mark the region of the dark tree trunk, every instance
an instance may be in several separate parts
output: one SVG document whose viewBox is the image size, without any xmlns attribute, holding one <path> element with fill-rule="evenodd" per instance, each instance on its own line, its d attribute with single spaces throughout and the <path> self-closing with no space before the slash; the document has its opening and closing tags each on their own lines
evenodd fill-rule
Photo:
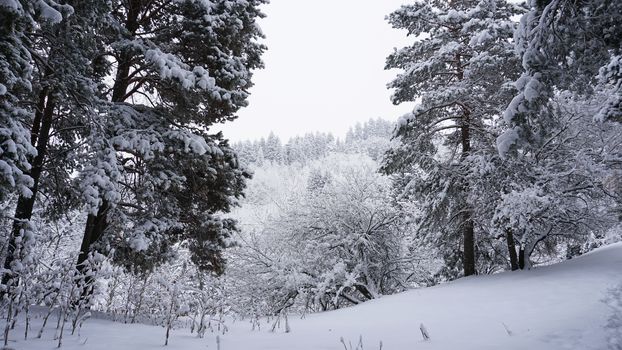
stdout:
<svg viewBox="0 0 622 350">
<path fill-rule="evenodd" d="M 92 250 L 92 246 L 99 240 L 107 226 L 107 212 L 109 208 L 109 204 L 104 199 L 96 215 L 89 214 L 87 220 L 84 234 L 77 262 L 76 267 L 80 275 L 84 277 L 81 295 L 83 300 L 88 299 L 92 291 L 92 277 L 88 274 L 86 274 L 88 266 L 87 261 L 89 254 Z"/>
<path fill-rule="evenodd" d="M 33 192 L 29 198 L 21 194 L 18 198 L 15 214 L 8 243 L 6 255 L 3 266 L 6 271 L 10 270 L 14 261 L 18 259 L 17 242 L 22 235 L 28 221 L 31 219 L 41 176 L 47 153 L 47 149 L 56 103 L 54 98 L 51 94 L 47 96 L 47 90 L 43 90 L 40 95 L 31 132 L 31 139 L 32 145 L 36 147 L 37 154 L 34 158 L 30 160 L 31 168 L 28 174 L 33 180 L 33 186 L 29 189 Z M 7 287 L 15 275 L 11 273 L 3 273 L 1 284 Z"/>
<path fill-rule="evenodd" d="M 45 107 L 46 103 L 45 103 L 48 96 L 48 89 L 46 86 L 39 94 L 39 98 L 37 103 L 37 107 L 35 112 L 35 116 L 31 130 L 31 145 L 36 146 L 40 131 Z"/>
<path fill-rule="evenodd" d="M 86 262 L 90 253 L 93 249 L 93 245 L 101 238 L 108 225 L 107 215 L 110 208 L 110 203 L 104 198 L 102 198 L 102 203 L 96 214 L 89 214 L 87 220 L 78 258 L 76 265 L 78 271 L 83 275 L 87 266 Z M 128 52 L 122 52 L 118 58 L 118 66 L 112 91 L 111 102 L 123 102 L 127 97 L 127 90 L 130 85 L 130 73 L 134 58 L 132 54 Z M 128 3 L 128 11 L 125 25 L 129 32 L 134 34 L 139 27 L 139 21 L 138 17 L 141 10 L 141 0 L 130 0 Z M 81 295 L 83 300 L 90 297 L 92 290 L 91 286 L 92 278 L 88 276 L 84 276 L 84 284 Z"/>
<path fill-rule="evenodd" d="M 463 253 L 464 275 L 468 276 L 476 274 L 475 261 L 475 243 L 474 224 L 470 204 L 465 201 L 463 224 Z M 463 113 L 461 129 L 462 159 L 464 159 L 471 153 L 470 118 L 470 111 L 464 109 Z M 463 182 L 463 190 L 465 198 L 470 193 L 470 186 L 466 178 Z"/>
<path fill-rule="evenodd" d="M 512 231 L 508 229 L 507 231 L 506 229 L 506 238 L 509 256 L 510 260 L 511 270 L 514 271 L 519 269 L 519 263 L 516 250 L 516 246 L 513 235 Z"/>
<path fill-rule="evenodd" d="M 463 231 L 464 247 L 463 259 L 464 275 L 468 276 L 476 274 L 475 261 L 475 246 L 474 229 L 474 225 L 469 212 L 467 214 L 465 219 Z"/>
<path fill-rule="evenodd" d="M 474 224 L 472 216 L 472 211 L 469 204 L 465 199 L 464 208 L 464 212 L 462 228 L 463 242 L 463 263 L 464 275 L 468 276 L 476 274 L 475 261 L 475 243 Z M 467 106 L 460 104 L 462 114 L 459 119 L 461 136 L 460 138 L 462 149 L 461 159 L 463 160 L 467 158 L 471 151 L 471 112 Z M 463 80 L 464 74 L 464 68 L 462 64 L 462 55 L 457 53 L 455 59 L 456 76 L 458 80 Z M 463 195 L 466 199 L 470 191 L 470 186 L 467 180 L 463 179 L 462 187 Z"/>
<path fill-rule="evenodd" d="M 518 266 L 522 271 L 525 267 L 525 262 L 528 257 L 526 257 L 526 252 L 524 248 L 524 247 L 521 246 L 519 250 Z"/>
</svg>

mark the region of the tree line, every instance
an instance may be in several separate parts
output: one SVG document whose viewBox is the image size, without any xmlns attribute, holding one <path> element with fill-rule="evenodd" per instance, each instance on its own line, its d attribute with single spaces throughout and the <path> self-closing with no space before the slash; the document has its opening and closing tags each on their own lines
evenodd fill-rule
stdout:
<svg viewBox="0 0 622 350">
<path fill-rule="evenodd" d="M 289 165 L 306 163 L 326 156 L 331 152 L 366 152 L 375 159 L 380 158 L 386 149 L 382 147 L 391 136 L 394 127 L 394 123 L 381 118 L 367 120 L 362 123 L 358 122 L 354 126 L 350 127 L 343 140 L 335 137 L 332 133 L 307 133 L 302 136 L 295 136 L 284 142 L 273 131 L 267 137 L 252 141 L 248 140 L 234 143 L 233 146 L 245 163 L 261 166 L 266 162 Z M 371 147 L 371 143 L 377 143 L 379 147 Z"/>
</svg>

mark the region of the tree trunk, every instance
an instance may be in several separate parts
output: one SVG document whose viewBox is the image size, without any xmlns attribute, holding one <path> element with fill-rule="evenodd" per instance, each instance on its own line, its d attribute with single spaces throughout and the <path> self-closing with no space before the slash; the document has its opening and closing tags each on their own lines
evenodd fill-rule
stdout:
<svg viewBox="0 0 622 350">
<path fill-rule="evenodd" d="M 109 203 L 104 199 L 96 215 L 88 214 L 87 221 L 83 238 L 81 245 L 76 267 L 79 273 L 84 276 L 84 285 L 81 294 L 84 299 L 89 296 L 91 292 L 92 278 L 90 275 L 84 275 L 88 266 L 87 261 L 93 245 L 102 235 L 107 226 L 107 212 L 109 208 Z"/>
<path fill-rule="evenodd" d="M 471 208 L 469 203 L 465 201 L 463 224 L 463 259 L 464 275 L 468 276 L 476 274 L 475 261 L 475 248 L 474 225 Z M 471 152 L 470 133 L 470 111 L 463 109 L 462 123 L 461 128 L 462 159 L 464 160 Z M 462 189 L 465 197 L 467 197 L 470 191 L 470 186 L 467 179 L 463 179 Z"/>
<path fill-rule="evenodd" d="M 464 275 L 468 276 L 476 274 L 475 261 L 475 248 L 474 225 L 472 217 L 472 211 L 469 203 L 465 200 L 463 212 L 464 211 L 462 231 L 463 239 L 463 263 Z M 471 151 L 471 146 L 470 123 L 471 112 L 466 106 L 461 104 L 460 106 L 462 113 L 460 120 L 461 141 L 462 151 L 461 158 L 463 161 L 467 158 Z M 457 53 L 455 59 L 456 76 L 458 80 L 463 80 L 464 76 L 464 68 L 462 64 L 462 54 Z M 463 179 L 462 188 L 464 197 L 467 198 L 470 191 L 470 186 L 467 179 Z"/>
<path fill-rule="evenodd" d="M 56 104 L 55 99 L 51 94 L 47 95 L 47 90 L 43 90 L 40 95 L 37 110 L 31 132 L 31 139 L 32 145 L 36 147 L 37 155 L 30 161 L 31 168 L 28 174 L 33 180 L 33 185 L 30 189 L 32 194 L 29 198 L 21 194 L 18 199 L 5 259 L 3 266 L 5 271 L 11 270 L 13 262 L 19 258 L 18 241 L 32 216 L 40 179 L 47 154 L 47 150 L 54 111 Z M 16 274 L 5 272 L 2 277 L 1 285 L 8 286 L 12 278 Z"/>
<path fill-rule="evenodd" d="M 516 250 L 516 246 L 513 235 L 512 231 L 510 229 L 506 229 L 506 238 L 508 250 L 509 255 L 510 259 L 511 270 L 514 271 L 519 269 L 519 264 L 517 255 Z"/>
<path fill-rule="evenodd" d="M 475 249 L 474 228 L 474 224 L 469 211 L 465 216 L 467 216 L 464 223 L 463 234 L 464 244 L 463 261 L 464 275 L 468 276 L 476 274 L 475 261 Z"/>
<path fill-rule="evenodd" d="M 100 239 L 108 225 L 107 217 L 110 207 L 110 203 L 104 198 L 102 198 L 102 203 L 95 215 L 91 213 L 88 215 L 84 233 L 76 266 L 78 271 L 83 275 L 87 266 L 86 262 L 94 244 Z M 127 98 L 126 94 L 130 83 L 130 72 L 134 58 L 132 54 L 128 52 L 122 52 L 118 58 L 118 65 L 112 92 L 111 102 L 122 102 Z M 138 17 L 141 10 L 141 0 L 130 0 L 128 3 L 128 11 L 125 27 L 134 35 L 139 26 Z M 90 276 L 85 276 L 85 285 L 81 293 L 83 300 L 88 299 L 92 291 L 90 287 L 92 280 Z"/>
<path fill-rule="evenodd" d="M 521 245 L 519 251 L 519 255 L 518 266 L 521 270 L 525 269 L 526 264 L 525 263 L 528 258 L 527 256 L 526 258 L 526 252 L 525 248 Z"/>
</svg>

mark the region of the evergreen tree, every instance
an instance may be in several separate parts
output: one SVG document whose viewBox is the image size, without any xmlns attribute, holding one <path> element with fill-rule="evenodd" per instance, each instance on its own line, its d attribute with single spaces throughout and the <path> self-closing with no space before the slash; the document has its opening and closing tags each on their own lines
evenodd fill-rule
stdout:
<svg viewBox="0 0 622 350">
<path fill-rule="evenodd" d="M 622 29 L 619 24 L 622 19 L 622 4 L 618 1 L 607 1 L 593 0 L 574 2 L 569 2 L 558 0 L 531 0 L 529 12 L 522 17 L 516 35 L 517 39 L 516 48 L 522 59 L 523 74 L 515 83 L 518 92 L 505 111 L 504 119 L 507 124 L 506 130 L 497 141 L 500 154 L 504 156 L 517 148 L 528 151 L 539 149 L 547 140 L 547 135 L 550 135 L 548 124 L 555 107 L 550 101 L 557 91 L 570 91 L 579 95 L 593 96 L 604 91 L 609 100 L 594 111 L 598 119 L 616 120 L 619 116 L 620 86 L 620 53 L 622 49 Z M 601 71 L 601 84 L 596 80 Z"/>
<path fill-rule="evenodd" d="M 395 126 L 394 123 L 379 118 L 377 119 L 371 119 L 361 125 L 359 129 L 360 136 L 355 136 L 355 132 L 353 128 L 349 129 L 346 135 L 345 143 L 335 149 L 342 150 L 347 152 L 366 153 L 375 160 L 380 160 L 388 149 L 392 132 Z"/>
<path fill-rule="evenodd" d="M 283 148 L 280 140 L 272 131 L 268 137 L 265 143 L 264 153 L 265 159 L 274 162 L 278 164 L 282 163 L 283 157 Z"/>
<path fill-rule="evenodd" d="M 514 79 L 517 62 L 511 42 L 515 26 L 511 18 L 522 11 L 519 7 L 500 0 L 444 1 L 418 2 L 404 6 L 389 16 L 389 20 L 394 27 L 408 30 L 408 34 L 415 37 L 413 44 L 392 54 L 387 61 L 387 68 L 396 68 L 404 71 L 388 86 L 395 89 L 393 103 L 421 100 L 413 113 L 405 116 L 399 122 L 395 135 L 401 143 L 388 152 L 383 171 L 387 173 L 403 173 L 410 179 L 402 191 L 421 203 L 422 214 L 419 219 L 419 234 L 427 236 L 446 251 L 449 267 L 462 260 L 464 275 L 474 275 L 476 262 L 475 249 L 476 230 L 472 197 L 477 192 L 468 176 L 471 172 L 473 156 L 482 150 L 490 124 L 505 106 L 510 95 L 506 84 Z M 462 250 L 456 245 L 462 240 Z"/>
<path fill-rule="evenodd" d="M 31 177 L 24 173 L 30 166 L 27 158 L 37 154 L 30 142 L 30 135 L 26 126 L 32 118 L 32 110 L 25 108 L 23 101 L 24 96 L 28 96 L 31 90 L 32 59 L 28 47 L 27 32 L 33 30 L 35 23 L 31 15 L 34 11 L 34 2 L 25 2 L 10 1 L 0 3 L 0 139 L 0 200 L 5 200 L 7 195 L 12 193 L 19 188 L 23 194 L 30 195 L 28 188 L 32 183 Z"/>
<path fill-rule="evenodd" d="M 28 51 L 32 66 L 29 93 L 21 96 L 23 105 L 35 110 L 29 119 L 20 121 L 29 128 L 30 144 L 36 151 L 36 156 L 29 156 L 26 174 L 33 180 L 27 190 L 18 196 L 4 263 L 5 271 L 12 271 L 14 262 L 18 263 L 24 255 L 21 251 L 33 234 L 32 215 L 39 192 L 44 192 L 49 199 L 46 207 L 48 214 L 55 215 L 65 212 L 76 206 L 76 196 L 69 183 L 72 173 L 75 169 L 80 145 L 79 139 L 84 135 L 88 117 L 93 116 L 97 102 L 96 85 L 97 73 L 91 63 L 99 51 L 101 43 L 97 38 L 106 14 L 107 7 L 99 1 L 69 2 L 65 4 L 47 8 L 45 3 L 38 4 L 41 22 L 25 35 L 27 44 L 24 49 Z M 6 285 L 11 274 L 4 273 L 1 282 Z"/>
<path fill-rule="evenodd" d="M 549 1 L 531 1 L 529 11 L 522 17 L 516 35 L 516 48 L 521 57 L 523 73 L 515 83 L 518 91 L 503 114 L 504 131 L 497 139 L 497 147 L 506 167 L 517 173 L 506 184 L 501 200 L 495 210 L 495 221 L 507 232 L 508 242 L 516 240 L 519 250 L 518 258 L 520 267 L 530 267 L 529 258 L 542 241 L 549 244 L 562 240 L 580 245 L 594 232 L 602 232 L 610 226 L 609 218 L 601 216 L 612 206 L 610 199 L 620 198 L 606 188 L 612 172 L 620 170 L 619 125 L 599 125 L 592 121 L 616 121 L 619 115 L 620 85 L 618 60 L 622 42 L 622 32 L 619 24 L 622 19 L 622 4 L 617 1 L 592 1 L 570 2 L 553 0 Z"/>
<path fill-rule="evenodd" d="M 250 70 L 261 67 L 260 55 L 265 48 L 255 41 L 261 34 L 254 20 L 262 15 L 257 8 L 263 1 L 219 1 L 209 2 L 188 0 L 175 2 L 130 0 L 114 2 L 108 41 L 109 70 L 114 77 L 110 85 L 101 88 L 108 101 L 102 108 L 98 127 L 87 136 L 88 152 L 87 160 L 81 170 L 79 181 L 89 212 L 77 264 L 81 270 L 95 246 L 104 251 L 114 247 L 131 248 L 135 253 L 154 251 L 153 258 L 142 266 L 149 268 L 171 256 L 168 252 L 171 243 L 177 240 L 193 240 L 202 247 L 212 243 L 208 252 L 214 252 L 226 245 L 227 237 L 234 228 L 233 223 L 214 214 L 218 211 L 228 211 L 243 187 L 239 183 L 247 175 L 241 168 L 234 153 L 220 135 L 207 132 L 213 124 L 235 119 L 236 110 L 246 105 L 252 75 Z M 201 201 L 211 201 L 210 207 L 204 218 L 196 215 L 203 209 Z M 223 265 L 219 261 L 203 265 L 219 271 Z M 131 254 L 121 254 L 117 257 L 131 258 Z M 197 189 L 194 182 L 208 187 Z"/>
</svg>

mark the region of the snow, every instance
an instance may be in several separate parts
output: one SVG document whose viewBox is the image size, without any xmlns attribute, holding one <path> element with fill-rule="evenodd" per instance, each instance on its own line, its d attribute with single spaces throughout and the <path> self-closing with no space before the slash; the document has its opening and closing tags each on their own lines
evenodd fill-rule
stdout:
<svg viewBox="0 0 622 350">
<path fill-rule="evenodd" d="M 13 168 L 10 164 L 5 161 L 0 159 L 0 174 L 4 179 L 4 181 L 8 181 L 9 185 L 11 186 L 15 186 L 15 181 L 13 177 Z"/>
<path fill-rule="evenodd" d="M 261 330 L 251 331 L 253 325 L 247 320 L 227 323 L 227 334 L 208 333 L 205 338 L 199 339 L 184 329 L 173 330 L 168 349 L 277 350 L 295 350 L 344 349 L 341 339 L 356 346 L 361 339 L 365 349 L 378 349 L 381 341 L 384 349 L 394 350 L 407 349 L 446 350 L 463 349 L 540 349 L 544 350 L 569 349 L 618 349 L 622 346 L 619 329 L 622 310 L 618 297 L 622 294 L 622 243 L 617 243 L 563 263 L 524 271 L 509 272 L 488 276 L 476 276 L 429 288 L 414 290 L 368 302 L 356 307 L 301 317 L 289 315 L 288 324 L 291 331 L 286 334 L 284 321 L 274 332 L 270 331 L 272 323 L 261 322 Z M 63 348 L 68 350 L 81 349 L 98 350 L 121 349 L 163 349 L 165 329 L 151 326 L 114 323 L 100 319 L 91 319 L 86 322 L 78 335 L 64 335 Z M 56 343 L 52 340 L 54 333 L 52 328 L 47 329 L 42 339 L 23 341 L 23 324 L 19 324 L 16 330 L 12 332 L 10 346 L 23 350 L 51 349 Z M 420 325 L 428 331 L 431 340 L 424 341 L 421 336 Z M 36 334 L 41 320 L 35 319 L 31 334 Z"/>
<path fill-rule="evenodd" d="M 4 7 L 6 9 L 13 10 L 13 12 L 16 12 L 21 9 L 21 5 L 15 0 L 0 0 L 0 7 Z M 2 94 L 1 92 L 0 95 Z"/>
<path fill-rule="evenodd" d="M 130 240 L 130 244 L 129 244 L 132 249 L 138 252 L 143 251 L 148 249 L 149 245 L 149 240 L 143 235 L 145 234 L 138 234 Z"/>
<path fill-rule="evenodd" d="M 532 102 L 536 100 L 540 95 L 543 86 L 540 82 L 541 74 L 536 72 L 529 80 L 526 85 L 523 93 L 526 100 Z"/>
<path fill-rule="evenodd" d="M 496 141 L 497 149 L 501 157 L 505 158 L 511 147 L 519 138 L 518 132 L 513 128 L 507 130 L 498 137 Z"/>
<path fill-rule="evenodd" d="M 474 46 L 485 44 L 485 43 L 490 40 L 494 38 L 493 37 L 489 32 L 488 30 L 483 30 L 472 37 L 469 43 L 469 45 Z"/>
<path fill-rule="evenodd" d="M 165 53 L 158 48 L 156 49 L 150 49 L 145 52 L 145 58 L 156 66 L 159 70 L 160 76 L 164 79 L 176 79 L 181 83 L 184 89 L 191 89 L 198 85 L 202 89 L 206 90 L 215 88 L 216 83 L 214 78 L 209 76 L 209 72 L 202 67 L 197 66 L 190 70 L 190 67 L 182 62 L 179 58 L 174 55 Z"/>
<path fill-rule="evenodd" d="M 60 12 L 49 5 L 44 1 L 43 0 L 39 0 L 37 4 L 38 7 L 40 11 L 41 16 L 45 19 L 49 21 L 54 24 L 56 23 L 60 23 L 62 21 L 63 17 L 61 13 Z"/>
</svg>

